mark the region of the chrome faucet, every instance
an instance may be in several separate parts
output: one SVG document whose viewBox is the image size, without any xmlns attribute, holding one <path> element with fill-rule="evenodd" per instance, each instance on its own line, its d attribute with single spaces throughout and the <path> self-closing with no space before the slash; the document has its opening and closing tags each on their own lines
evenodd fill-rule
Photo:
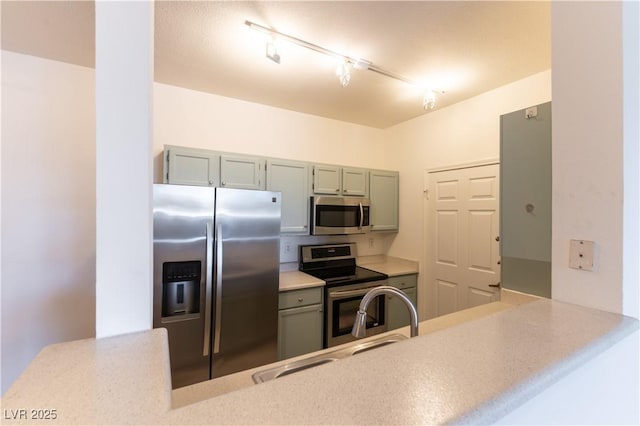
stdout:
<svg viewBox="0 0 640 426">
<path fill-rule="evenodd" d="M 380 286 L 372 289 L 364 295 L 359 306 L 351 333 L 355 338 L 362 338 L 366 336 L 366 322 L 367 316 L 366 309 L 371 300 L 382 294 L 386 294 L 398 296 L 406 305 L 410 315 L 410 327 L 411 325 L 410 337 L 414 337 L 418 335 L 418 315 L 415 306 L 404 292 L 392 286 Z"/>
</svg>

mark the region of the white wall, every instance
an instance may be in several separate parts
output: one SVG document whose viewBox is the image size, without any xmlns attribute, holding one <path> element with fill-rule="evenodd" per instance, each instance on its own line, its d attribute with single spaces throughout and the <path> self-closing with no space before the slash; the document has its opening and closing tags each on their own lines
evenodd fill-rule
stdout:
<svg viewBox="0 0 640 426">
<path fill-rule="evenodd" d="M 553 183 L 552 292 L 553 298 L 618 313 L 623 313 L 623 239 L 625 233 L 632 232 L 627 251 L 635 247 L 636 256 L 638 243 L 637 226 L 638 219 L 637 200 L 639 188 L 637 170 L 639 166 L 637 154 L 625 157 L 624 121 L 638 122 L 637 95 L 637 64 L 634 76 L 623 80 L 623 59 L 622 2 L 589 2 L 576 4 L 559 2 L 552 5 L 552 26 L 563 30 L 552 33 L 553 91 Z M 568 268 L 568 248 L 570 239 L 593 240 L 596 245 L 596 268 L 592 273 Z M 635 300 L 631 300 L 632 292 L 627 300 L 627 313 L 638 315 L 638 277 L 636 268 L 635 278 L 626 277 L 628 288 L 635 288 Z M 636 223 L 635 230 L 623 229 L 623 215 L 625 204 L 631 209 L 635 198 L 635 218 L 627 222 L 627 228 Z M 625 109 L 624 99 L 629 96 L 636 97 L 635 109 Z M 634 52 L 630 50 L 626 59 L 638 61 L 637 38 Z M 627 141 L 628 146 L 637 149 L 638 139 Z M 636 173 L 628 176 L 623 185 L 624 170 Z M 626 261 L 638 264 L 638 257 Z M 636 10 L 635 25 L 637 29 L 638 19 Z M 575 46 L 589 46 L 585 50 Z"/>
<path fill-rule="evenodd" d="M 389 254 L 419 260 L 421 264 L 420 314 L 424 317 L 426 312 L 425 262 L 424 219 L 424 170 L 499 158 L 500 126 L 500 115 L 551 100 L 551 71 L 545 71 L 478 96 L 392 127 L 386 130 L 386 167 L 400 171 L 400 232 L 391 245 Z"/>
<path fill-rule="evenodd" d="M 2 289 L 2 364 L 2 389 L 3 393 L 38 352 L 47 344 L 94 336 L 95 328 L 95 148 L 94 70 L 39 58 L 2 51 Z"/>
<path fill-rule="evenodd" d="M 151 329 L 153 316 L 152 241 L 152 124 L 154 15 L 153 2 L 96 2 L 96 32 L 96 182 L 96 334 L 98 338 Z"/>
</svg>

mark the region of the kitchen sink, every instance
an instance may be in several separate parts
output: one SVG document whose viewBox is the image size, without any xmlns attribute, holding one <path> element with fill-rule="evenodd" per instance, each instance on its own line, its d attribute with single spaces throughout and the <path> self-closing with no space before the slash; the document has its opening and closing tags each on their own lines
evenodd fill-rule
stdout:
<svg viewBox="0 0 640 426">
<path fill-rule="evenodd" d="M 253 374 L 252 378 L 255 383 L 261 383 L 321 365 L 329 363 L 384 346 L 395 343 L 409 338 L 401 334 L 393 334 L 364 342 L 338 349 L 295 361 L 271 368 L 259 371 Z"/>
</svg>

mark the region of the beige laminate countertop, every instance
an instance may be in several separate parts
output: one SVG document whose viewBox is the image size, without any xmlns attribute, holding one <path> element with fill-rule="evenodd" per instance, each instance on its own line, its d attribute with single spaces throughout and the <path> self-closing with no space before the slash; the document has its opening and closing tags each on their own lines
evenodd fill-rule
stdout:
<svg viewBox="0 0 640 426">
<path fill-rule="evenodd" d="M 362 267 L 374 270 L 378 272 L 386 274 L 390 277 L 411 274 L 417 274 L 419 271 L 419 265 L 417 261 L 410 260 L 389 256 L 377 255 L 375 256 L 369 256 L 359 257 L 357 260 L 357 264 Z"/>
<path fill-rule="evenodd" d="M 287 291 L 322 286 L 326 285 L 324 281 L 302 272 L 296 270 L 296 271 L 280 271 L 279 291 Z"/>
<path fill-rule="evenodd" d="M 250 386 L 178 408 L 171 405 L 166 334 L 162 329 L 99 340 L 91 339 L 49 346 L 42 351 L 2 398 L 3 413 L 16 413 L 20 410 L 56 409 L 56 418 L 46 424 L 400 424 L 491 423 L 503 417 L 571 371 L 638 329 L 638 320 L 619 315 L 549 300 L 542 299 L 513 307 L 499 303 L 497 312 L 336 362 L 320 366 L 259 385 Z M 44 424 L 31 418 L 23 420 L 5 419 L 4 423 Z"/>
</svg>

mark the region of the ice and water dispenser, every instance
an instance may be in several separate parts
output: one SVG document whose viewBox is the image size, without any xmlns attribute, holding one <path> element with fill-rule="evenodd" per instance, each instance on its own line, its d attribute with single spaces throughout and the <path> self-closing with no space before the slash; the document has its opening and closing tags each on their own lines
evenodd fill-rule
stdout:
<svg viewBox="0 0 640 426">
<path fill-rule="evenodd" d="M 190 314 L 198 314 L 200 305 L 201 261 L 186 261 L 184 262 L 165 262 L 163 265 L 162 288 L 162 317 L 171 317 Z"/>
</svg>

